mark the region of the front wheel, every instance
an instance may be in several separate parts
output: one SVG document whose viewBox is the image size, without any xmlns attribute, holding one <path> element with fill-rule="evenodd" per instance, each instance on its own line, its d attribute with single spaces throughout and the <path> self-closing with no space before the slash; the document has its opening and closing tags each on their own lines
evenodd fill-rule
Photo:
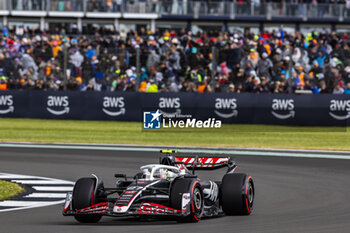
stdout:
<svg viewBox="0 0 350 233">
<path fill-rule="evenodd" d="M 96 204 L 95 186 L 96 180 L 92 178 L 80 178 L 76 183 L 73 190 L 72 202 L 72 206 L 74 210 L 79 210 L 93 205 Z M 95 223 L 99 221 L 102 217 L 101 215 L 89 214 L 85 214 L 87 215 L 76 215 L 74 216 L 77 221 L 83 223 Z"/>
<path fill-rule="evenodd" d="M 223 210 L 225 214 L 230 215 L 250 215 L 253 209 L 255 191 L 254 187 L 254 183 L 252 177 L 245 174 L 236 173 L 238 174 L 226 174 L 223 178 L 221 186 L 220 199 Z"/>
<path fill-rule="evenodd" d="M 189 203 L 190 213 L 189 215 L 178 220 L 180 222 L 197 222 L 201 219 L 203 211 L 204 205 L 204 200 L 202 188 L 198 180 L 190 178 L 179 179 L 175 180 L 172 186 L 170 193 L 170 201 L 172 207 L 178 210 L 182 210 L 183 207 L 182 204 L 183 193 L 190 193 L 190 201 Z"/>
</svg>

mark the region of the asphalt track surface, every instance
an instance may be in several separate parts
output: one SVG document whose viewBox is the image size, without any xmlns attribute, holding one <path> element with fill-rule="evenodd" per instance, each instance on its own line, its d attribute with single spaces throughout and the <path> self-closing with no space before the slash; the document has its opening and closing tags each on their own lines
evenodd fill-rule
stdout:
<svg viewBox="0 0 350 233">
<path fill-rule="evenodd" d="M 139 221 L 132 218 L 117 218 L 105 217 L 98 224 L 78 224 L 73 217 L 62 217 L 62 205 L 6 212 L 0 213 L 0 232 L 4 233 L 29 232 L 99 232 L 103 233 L 114 232 L 167 232 L 212 232 L 216 233 L 227 232 L 296 232 L 319 233 L 350 232 L 350 206 L 349 202 L 350 190 L 350 160 L 328 159 L 288 158 L 236 155 L 235 159 L 238 165 L 237 172 L 246 172 L 254 177 L 256 190 L 255 208 L 253 214 L 249 216 L 228 216 L 203 220 L 198 223 L 179 224 L 173 221 Z M 0 172 L 42 176 L 74 181 L 78 178 L 94 173 L 104 178 L 106 187 L 115 185 L 114 173 L 124 173 L 134 175 L 142 164 L 157 163 L 159 154 L 152 152 L 139 152 L 84 150 L 9 148 L 0 148 Z M 209 176 L 214 179 L 220 180 L 225 171 L 200 172 L 200 177 Z"/>
</svg>

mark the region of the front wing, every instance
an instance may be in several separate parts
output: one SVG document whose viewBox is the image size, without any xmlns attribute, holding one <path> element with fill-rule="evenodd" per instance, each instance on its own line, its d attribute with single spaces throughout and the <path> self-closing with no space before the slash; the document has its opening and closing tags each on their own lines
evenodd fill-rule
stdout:
<svg viewBox="0 0 350 233">
<path fill-rule="evenodd" d="M 118 208 L 115 208 L 115 202 L 103 202 L 81 209 L 77 210 L 73 210 L 72 205 L 72 193 L 67 193 L 67 195 L 64 207 L 63 214 L 64 216 L 85 215 L 92 214 L 97 215 L 95 214 L 106 216 L 122 217 L 127 216 L 153 216 L 160 217 L 164 216 L 171 217 L 184 217 L 190 214 L 190 204 L 187 199 L 186 193 L 184 199 L 186 199 L 183 203 L 183 209 L 179 210 L 156 203 L 150 202 L 149 201 L 140 203 L 136 203 L 130 206 L 130 207 L 126 212 L 120 213 L 114 211 L 114 210 L 118 211 Z"/>
</svg>

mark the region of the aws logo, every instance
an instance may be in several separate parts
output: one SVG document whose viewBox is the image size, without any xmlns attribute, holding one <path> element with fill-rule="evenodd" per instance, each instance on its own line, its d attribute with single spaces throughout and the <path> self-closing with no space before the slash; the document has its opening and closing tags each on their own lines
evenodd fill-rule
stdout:
<svg viewBox="0 0 350 233">
<path fill-rule="evenodd" d="M 272 109 L 271 113 L 277 118 L 283 120 L 296 117 L 295 116 L 294 105 L 294 100 L 292 99 L 273 99 L 272 102 Z"/>
<path fill-rule="evenodd" d="M 13 96 L 11 95 L 1 95 L 0 98 L 0 114 L 6 114 L 12 112 L 14 112 L 13 100 Z M 4 106 L 5 108 L 2 107 Z"/>
<path fill-rule="evenodd" d="M 234 98 L 216 98 L 215 103 L 215 109 L 217 110 L 214 110 L 215 114 L 222 118 L 228 118 L 235 117 L 238 115 L 237 106 L 237 100 Z M 224 113 L 218 110 L 223 110 L 226 112 Z"/>
<path fill-rule="evenodd" d="M 70 110 L 69 105 L 69 100 L 68 96 L 48 96 L 47 107 L 46 109 L 52 114 L 55 115 L 59 115 L 68 114 Z M 59 109 L 61 110 L 56 110 Z"/>
<path fill-rule="evenodd" d="M 329 112 L 330 116 L 337 120 L 346 120 L 350 118 L 350 100 L 331 100 L 330 103 L 330 111 L 332 112 Z M 338 115 L 334 113 L 334 111 L 341 112 L 346 112 L 346 115 Z"/>
<path fill-rule="evenodd" d="M 180 99 L 179 97 L 173 98 L 168 98 L 162 97 L 160 98 L 159 99 L 159 103 L 158 107 L 159 107 L 161 113 L 164 114 L 181 114 L 181 108 L 180 110 L 181 104 Z M 161 109 L 175 109 L 175 112 L 166 112 L 163 110 Z"/>
<path fill-rule="evenodd" d="M 103 100 L 103 106 L 102 111 L 106 114 L 110 116 L 115 116 L 124 115 L 126 112 L 125 106 L 125 102 L 124 97 L 104 97 Z M 114 111 L 111 110 L 113 109 Z"/>
</svg>

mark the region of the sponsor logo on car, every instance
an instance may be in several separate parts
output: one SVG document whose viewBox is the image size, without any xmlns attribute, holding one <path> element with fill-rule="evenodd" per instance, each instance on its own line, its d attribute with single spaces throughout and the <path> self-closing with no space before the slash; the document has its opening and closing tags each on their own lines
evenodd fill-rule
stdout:
<svg viewBox="0 0 350 233">
<path fill-rule="evenodd" d="M 1 95 L 0 98 L 0 114 L 7 114 L 11 112 L 14 112 L 13 100 L 13 96 L 11 95 Z"/>
<path fill-rule="evenodd" d="M 187 207 L 191 199 L 190 197 L 190 193 L 183 193 L 182 198 L 182 210 L 186 210 Z"/>
<path fill-rule="evenodd" d="M 216 202 L 218 195 L 218 187 L 216 183 L 211 181 L 209 181 L 210 183 L 210 187 L 208 188 L 203 189 L 203 192 L 205 196 L 205 198 L 210 200 L 211 201 Z"/>
<path fill-rule="evenodd" d="M 47 111 L 54 115 L 59 115 L 68 114 L 70 110 L 69 105 L 69 97 L 67 96 L 48 96 L 47 105 Z"/>
<path fill-rule="evenodd" d="M 331 100 L 330 103 L 330 110 L 329 115 L 333 118 L 337 120 L 346 120 L 350 118 L 350 100 Z"/>
<path fill-rule="evenodd" d="M 272 102 L 272 112 L 271 110 L 272 115 L 279 119 L 284 120 L 295 117 L 294 104 L 294 100 L 292 99 L 273 99 Z"/>
<path fill-rule="evenodd" d="M 182 212 L 181 211 L 165 206 L 159 204 L 153 203 L 142 203 L 139 209 L 138 211 L 137 209 L 137 213 L 158 214 L 176 214 L 180 212 Z"/>
</svg>

